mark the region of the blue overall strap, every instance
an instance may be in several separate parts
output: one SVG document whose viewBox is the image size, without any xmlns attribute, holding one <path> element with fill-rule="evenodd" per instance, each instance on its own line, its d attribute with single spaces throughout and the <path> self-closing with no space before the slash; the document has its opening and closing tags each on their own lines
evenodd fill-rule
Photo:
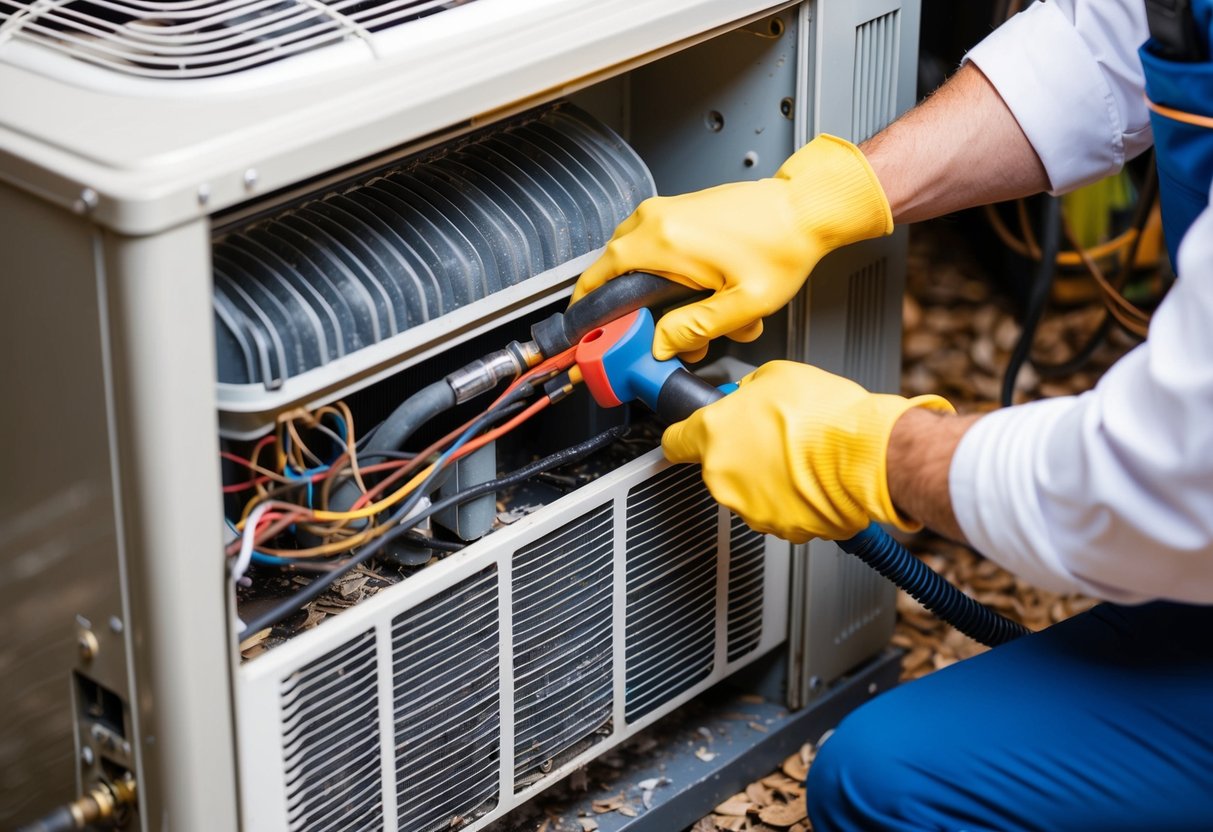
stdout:
<svg viewBox="0 0 1213 832">
<path fill-rule="evenodd" d="M 1184 61 L 1163 56 L 1176 54 L 1176 46 L 1152 38 L 1140 49 L 1157 159 L 1162 217 L 1167 247 L 1173 264 L 1181 240 L 1196 217 L 1209 203 L 1210 186 L 1213 181 L 1213 62 L 1209 59 L 1210 31 L 1213 26 L 1213 0 L 1190 0 L 1191 28 L 1194 44 Z"/>
</svg>

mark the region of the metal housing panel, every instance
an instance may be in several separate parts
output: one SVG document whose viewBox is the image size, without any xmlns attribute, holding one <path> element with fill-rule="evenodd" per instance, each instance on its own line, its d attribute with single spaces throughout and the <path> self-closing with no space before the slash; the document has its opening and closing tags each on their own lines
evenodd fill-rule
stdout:
<svg viewBox="0 0 1213 832">
<path fill-rule="evenodd" d="M 0 526 L 0 653 L 0 714 L 0 828 L 15 828 L 41 814 L 47 807 L 72 798 L 78 781 L 78 742 L 73 736 L 73 669 L 124 697 L 128 697 L 126 614 L 121 586 L 116 507 L 113 495 L 102 282 L 96 266 L 96 232 L 84 221 L 0 183 L 0 251 L 4 252 L 6 302 L 0 305 L 0 344 L 6 357 L 4 375 L 6 406 L 0 410 L 0 426 L 9 441 L 0 483 L 0 503 L 6 508 Z M 94 659 L 85 662 L 77 649 L 78 630 L 91 632 L 98 643 Z"/>
<path fill-rule="evenodd" d="M 806 25 L 812 25 L 812 60 L 804 60 L 802 84 L 814 88 L 813 117 L 805 127 L 812 136 L 825 131 L 858 142 L 879 131 L 914 102 L 920 4 L 916 0 L 818 0 L 805 6 Z M 791 356 L 852 378 L 874 391 L 896 392 L 899 388 L 901 304 L 905 276 L 906 232 L 903 227 L 888 237 L 850 246 L 824 257 L 794 305 L 789 345 Z M 826 540 L 798 547 L 794 562 L 789 700 L 796 708 L 824 690 L 827 684 L 886 646 L 896 620 L 894 586 Z"/>
</svg>

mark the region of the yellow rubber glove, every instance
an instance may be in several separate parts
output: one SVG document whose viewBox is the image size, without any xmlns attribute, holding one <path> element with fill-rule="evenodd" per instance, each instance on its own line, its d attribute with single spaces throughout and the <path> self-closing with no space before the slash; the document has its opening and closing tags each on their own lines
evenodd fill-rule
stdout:
<svg viewBox="0 0 1213 832">
<path fill-rule="evenodd" d="M 675 463 L 701 462 L 703 479 L 716 500 L 743 518 L 752 528 L 799 544 L 815 537 L 838 540 L 849 538 L 875 520 L 909 531 L 920 527 L 899 515 L 890 498 L 886 470 L 887 446 L 894 423 L 906 410 L 915 407 L 954 412 L 947 400 L 933 395 L 913 397 L 870 393 L 855 382 L 806 364 L 774 360 L 742 379 L 738 390 L 666 429 L 663 438 L 664 455 Z"/>
<path fill-rule="evenodd" d="M 848 141 L 822 134 L 789 158 L 772 178 L 727 184 L 679 196 L 648 198 L 617 229 L 601 258 L 584 271 L 574 290 L 574 301 L 618 275 L 632 271 L 649 271 L 694 288 L 713 290 L 713 297 L 669 312 L 657 324 L 653 353 L 661 360 L 680 354 L 692 361 L 702 357 L 710 340 L 725 334 L 745 342 L 761 335 L 761 319 L 783 307 L 797 292 L 817 262 L 828 252 L 850 243 L 891 233 L 893 225 L 889 204 L 874 173 L 861 151 Z"/>
</svg>

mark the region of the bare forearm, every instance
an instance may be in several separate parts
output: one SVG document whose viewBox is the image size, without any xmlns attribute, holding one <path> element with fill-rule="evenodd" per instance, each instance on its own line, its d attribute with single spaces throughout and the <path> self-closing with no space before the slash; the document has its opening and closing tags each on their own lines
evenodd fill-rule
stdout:
<svg viewBox="0 0 1213 832">
<path fill-rule="evenodd" d="M 970 207 L 1038 193 L 1050 187 L 1047 175 L 1035 151 L 997 91 L 976 67 L 968 63 L 934 94 L 875 137 L 860 145 L 884 188 L 896 223 L 915 222 Z"/>
<path fill-rule="evenodd" d="M 899 512 L 950 538 L 963 541 L 964 536 L 957 523 L 950 498 L 949 477 L 951 462 L 961 438 L 978 417 L 943 414 L 922 408 L 913 408 L 901 416 L 895 424 L 890 436 L 887 459 L 887 475 L 891 498 Z"/>
</svg>

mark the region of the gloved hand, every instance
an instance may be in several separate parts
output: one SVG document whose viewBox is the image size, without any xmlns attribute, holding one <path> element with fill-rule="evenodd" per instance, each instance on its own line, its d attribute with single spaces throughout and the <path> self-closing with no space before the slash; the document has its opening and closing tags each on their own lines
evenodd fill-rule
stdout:
<svg viewBox="0 0 1213 832">
<path fill-rule="evenodd" d="M 815 537 L 837 540 L 849 538 L 875 520 L 909 531 L 919 526 L 899 515 L 890 498 L 885 465 L 889 437 L 896 420 L 912 406 L 954 412 L 949 402 L 930 394 L 909 399 L 896 395 L 870 393 L 854 382 L 809 365 L 775 360 L 743 378 L 738 390 L 666 429 L 663 438 L 664 455 L 674 463 L 702 462 L 704 481 L 715 499 L 743 518 L 752 528 L 799 544 Z"/>
<path fill-rule="evenodd" d="M 726 334 L 740 341 L 750 341 L 762 334 L 762 318 L 780 309 L 793 297 L 818 261 L 828 252 L 850 243 L 891 233 L 893 224 L 888 201 L 867 160 L 851 142 L 822 134 L 789 158 L 771 179 L 727 184 L 679 196 L 648 198 L 618 227 L 603 255 L 582 274 L 573 292 L 574 301 L 618 275 L 636 270 L 655 273 L 693 288 L 714 290 L 712 297 L 670 312 L 658 322 L 652 353 L 661 360 L 680 354 L 689 360 L 701 359 L 710 340 Z"/>
</svg>

